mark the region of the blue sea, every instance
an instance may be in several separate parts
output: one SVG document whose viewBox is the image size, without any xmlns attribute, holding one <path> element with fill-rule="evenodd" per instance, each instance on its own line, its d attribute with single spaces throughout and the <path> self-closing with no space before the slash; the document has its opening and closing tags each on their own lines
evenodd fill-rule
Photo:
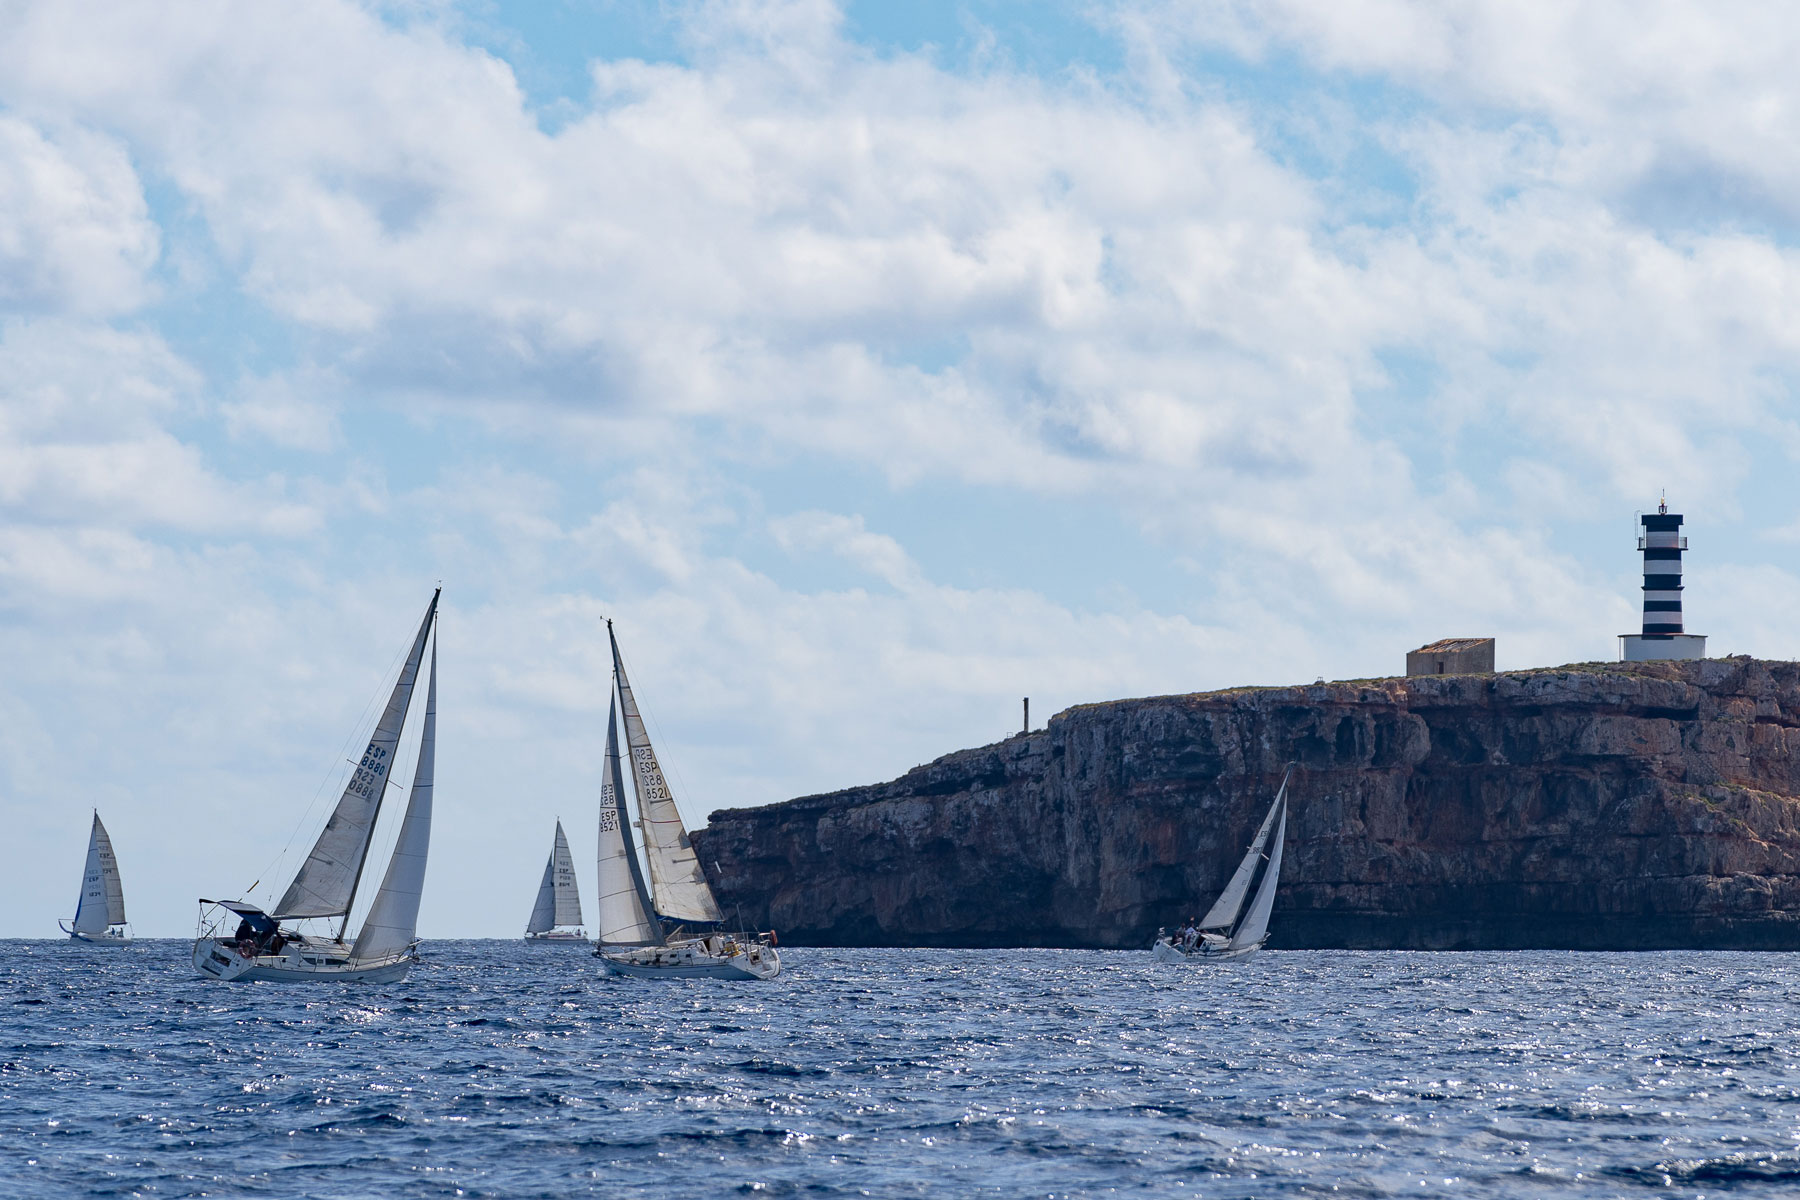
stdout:
<svg viewBox="0 0 1800 1200">
<path fill-rule="evenodd" d="M 1156 965 L 1142 952 L 785 949 L 786 972 L 771 984 L 604 978 L 583 949 L 488 941 L 428 942 L 424 963 L 404 985 L 217 985 L 193 976 L 183 941 L 101 951 L 60 942 L 0 942 L 0 1196 L 526 1197 L 845 1196 L 1474 1196 L 1785 1195 L 1800 1190 L 1800 955 L 1697 954 L 1267 952 L 1247 963 L 1194 968 Z"/>
</svg>

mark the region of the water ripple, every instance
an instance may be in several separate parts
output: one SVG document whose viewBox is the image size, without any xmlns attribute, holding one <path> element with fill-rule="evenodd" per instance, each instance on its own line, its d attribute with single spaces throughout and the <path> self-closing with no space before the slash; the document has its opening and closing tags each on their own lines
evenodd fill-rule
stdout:
<svg viewBox="0 0 1800 1200">
<path fill-rule="evenodd" d="M 0 942 L 0 1111 L 0 1193 L 9 1196 L 849 1196 L 1382 1196 L 1459 1193 L 1480 1196 L 1784 1193 L 1800 1183 L 1800 1051 L 1790 1036 L 1800 956 L 1729 954 L 1445 954 L 1269 953 L 1240 966 L 1181 971 L 1121 952 L 784 951 L 788 972 L 769 985 L 599 977 L 589 956 L 502 942 L 431 943 L 424 966 L 399 986 L 218 986 L 191 976 L 184 942 L 97 951 L 60 942 Z"/>
</svg>

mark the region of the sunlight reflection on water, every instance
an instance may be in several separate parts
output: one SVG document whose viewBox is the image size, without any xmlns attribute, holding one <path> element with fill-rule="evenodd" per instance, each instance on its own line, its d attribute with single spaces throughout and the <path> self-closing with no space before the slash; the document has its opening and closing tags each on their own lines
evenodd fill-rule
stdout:
<svg viewBox="0 0 1800 1200">
<path fill-rule="evenodd" d="M 749 1189 L 764 1194 L 1078 1196 L 1118 1189 L 1147 1195 L 1264 1196 L 1331 1190 L 1367 1197 L 1462 1189 L 1486 1195 L 1615 1195 L 1647 1185 L 1692 1195 L 1745 1183 L 1800 1185 L 1800 1061 L 1789 1037 L 1800 956 L 1743 954 L 1399 953 L 1273 952 L 1231 967 L 1168 968 L 1132 952 L 784 950 L 785 975 L 770 984 L 604 978 L 577 947 L 554 954 L 513 942 L 434 942 L 411 980 L 399 985 L 218 985 L 193 977 L 183 942 L 152 942 L 102 952 L 58 942 L 0 942 L 0 1191 L 28 1194 L 502 1196 L 581 1193 L 664 1197 Z"/>
</svg>

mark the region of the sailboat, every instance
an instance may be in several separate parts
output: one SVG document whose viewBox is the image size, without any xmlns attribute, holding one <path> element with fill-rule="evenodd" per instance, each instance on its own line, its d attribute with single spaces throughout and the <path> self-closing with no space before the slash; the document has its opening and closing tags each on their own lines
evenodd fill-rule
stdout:
<svg viewBox="0 0 1800 1200">
<path fill-rule="evenodd" d="M 1267 939 L 1270 915 L 1279 880 L 1285 834 L 1288 783 L 1292 772 L 1291 765 L 1262 823 L 1225 888 L 1197 926 L 1197 934 L 1190 938 L 1160 933 L 1151 950 L 1158 962 L 1224 961 L 1248 958 L 1262 948 Z"/>
<path fill-rule="evenodd" d="M 780 955 L 770 938 L 720 932 L 724 917 L 705 877 L 642 721 L 609 619 L 608 632 L 614 663 L 613 693 L 609 708 L 597 855 L 599 886 L 599 957 L 605 970 L 615 974 L 657 978 L 770 979 L 780 972 Z M 617 718 L 622 713 L 648 875 L 640 867 L 625 803 Z"/>
<path fill-rule="evenodd" d="M 59 921 L 59 926 L 74 940 L 97 945 L 120 946 L 130 944 L 121 881 L 109 836 L 96 811 L 93 820 L 77 911 L 73 921 Z"/>
<path fill-rule="evenodd" d="M 405 978 L 417 960 L 416 926 L 429 845 L 434 783 L 436 640 L 431 639 L 441 588 L 433 596 L 376 729 L 326 826 L 271 914 L 245 901 L 201 901 L 201 930 L 193 949 L 194 966 L 204 976 L 226 981 L 310 982 L 315 981 L 396 982 Z M 418 759 L 402 824 L 378 892 L 354 941 L 344 940 L 389 780 L 389 776 L 429 638 L 432 644 Z M 340 919 L 335 934 L 301 932 L 287 922 Z"/>
<path fill-rule="evenodd" d="M 563 828 L 558 819 L 552 848 L 525 935 L 527 941 L 586 944 L 587 938 L 581 929 L 582 917 L 572 857 Z"/>
</svg>

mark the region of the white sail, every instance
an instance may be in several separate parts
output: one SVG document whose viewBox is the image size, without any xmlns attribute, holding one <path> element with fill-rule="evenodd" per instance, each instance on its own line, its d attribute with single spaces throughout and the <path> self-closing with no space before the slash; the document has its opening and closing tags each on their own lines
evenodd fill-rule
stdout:
<svg viewBox="0 0 1800 1200">
<path fill-rule="evenodd" d="M 543 933 L 556 926 L 555 865 L 554 851 L 548 859 L 532 911 L 526 929 L 527 933 Z"/>
<path fill-rule="evenodd" d="M 554 923 L 558 926 L 580 926 L 583 922 L 574 867 L 571 852 L 563 829 L 558 819 L 551 859 L 554 883 Z"/>
<path fill-rule="evenodd" d="M 403 821 L 383 881 L 349 957 L 353 963 L 388 959 L 404 953 L 414 941 L 428 855 L 433 807 L 435 740 L 435 668 L 436 646 L 433 642 L 429 672 L 427 696 L 418 760 Z"/>
<path fill-rule="evenodd" d="M 558 926 L 580 926 L 582 919 L 573 861 L 562 826 L 558 819 L 553 845 L 527 927 L 527 933 L 542 933 Z"/>
<path fill-rule="evenodd" d="M 597 863 L 598 885 L 598 941 L 604 945 L 642 946 L 663 944 L 660 926 L 650 915 L 650 903 L 630 836 L 617 734 L 616 708 L 609 704 L 608 729 L 599 813 Z"/>
<path fill-rule="evenodd" d="M 680 921 L 719 922 L 724 918 L 702 871 L 638 711 L 609 622 L 609 634 L 634 781 L 655 910 L 660 916 Z"/>
<path fill-rule="evenodd" d="M 109 835 L 96 812 L 91 839 L 99 851 L 99 863 L 105 889 L 107 922 L 112 926 L 125 925 L 127 920 L 120 876 Z"/>
<path fill-rule="evenodd" d="M 353 902 L 388 781 L 395 752 L 437 606 L 439 594 L 435 592 L 374 735 L 317 842 L 272 914 L 282 919 L 347 915 Z"/>
<path fill-rule="evenodd" d="M 1278 886 L 1285 838 L 1286 810 L 1285 788 L 1276 801 L 1280 814 L 1266 868 L 1243 922 L 1233 934 L 1229 945 L 1234 949 L 1258 945 L 1265 938 L 1275 895 Z"/>
<path fill-rule="evenodd" d="M 96 812 L 92 826 L 83 875 L 82 889 L 73 926 L 75 931 L 86 934 L 104 934 L 113 923 L 123 923 L 123 908 L 122 895 L 119 900 L 120 918 L 115 922 L 111 915 L 111 895 L 117 890 L 117 870 L 113 866 L 110 887 L 106 869 L 113 864 L 110 842 Z"/>
<path fill-rule="evenodd" d="M 1291 767 L 1257 833 L 1225 888 L 1200 922 L 1198 927 L 1204 930 L 1226 929 L 1235 924 L 1240 914 L 1256 868 L 1262 856 L 1287 788 Z"/>
</svg>

